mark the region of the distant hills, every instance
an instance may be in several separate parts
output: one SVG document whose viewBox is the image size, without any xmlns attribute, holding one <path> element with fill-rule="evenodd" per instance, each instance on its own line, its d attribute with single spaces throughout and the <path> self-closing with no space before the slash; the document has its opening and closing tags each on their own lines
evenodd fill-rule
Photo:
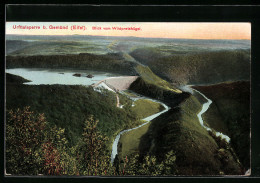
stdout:
<svg viewBox="0 0 260 183">
<path fill-rule="evenodd" d="M 68 58 L 72 57 L 67 55 L 74 55 L 73 60 L 79 60 L 74 58 L 83 56 L 79 54 L 91 54 L 91 60 L 88 56 L 76 64 L 81 67 L 88 65 L 89 69 L 106 69 L 101 65 L 107 65 L 110 69 L 115 62 L 118 66 L 109 71 L 114 71 L 120 68 L 120 73 L 124 72 L 129 73 L 129 69 L 124 66 L 128 65 L 132 66 L 138 64 L 149 66 L 154 73 L 168 81 L 179 84 L 210 84 L 227 81 L 250 80 L 250 58 L 251 40 L 210 40 L 188 39 L 147 38 L 135 37 L 96 36 L 86 35 L 6 35 L 6 56 L 23 56 L 16 60 L 17 61 L 15 65 L 21 67 L 27 67 L 31 64 L 37 68 L 37 62 L 29 63 L 29 56 L 37 56 L 37 58 L 44 56 L 48 56 L 55 55 L 64 60 L 53 60 L 52 64 L 47 66 L 52 68 L 54 64 L 60 67 L 71 67 L 75 65 L 68 65 Z M 15 67 L 10 62 L 9 57 L 7 60 L 7 66 Z M 110 58 L 112 53 L 115 57 L 117 58 Z M 92 65 L 99 65 L 99 68 Z M 20 64 L 22 59 L 24 64 Z M 130 69 L 132 74 L 136 74 Z"/>
<path fill-rule="evenodd" d="M 7 34 L 6 36 L 6 40 L 26 40 L 30 39 L 41 40 L 81 40 L 81 41 L 85 39 L 110 39 L 136 41 L 147 41 L 158 42 L 162 42 L 166 43 L 174 41 L 175 43 L 198 44 L 210 44 L 214 45 L 219 44 L 224 45 L 228 45 L 230 44 L 239 46 L 243 45 L 245 47 L 250 47 L 252 41 L 248 40 L 226 40 L 228 39 L 221 40 L 191 39 L 186 39 L 166 38 L 152 38 L 136 37 L 132 36 L 128 37 L 106 36 L 102 36 L 82 35 L 25 35 L 11 34 Z"/>
</svg>

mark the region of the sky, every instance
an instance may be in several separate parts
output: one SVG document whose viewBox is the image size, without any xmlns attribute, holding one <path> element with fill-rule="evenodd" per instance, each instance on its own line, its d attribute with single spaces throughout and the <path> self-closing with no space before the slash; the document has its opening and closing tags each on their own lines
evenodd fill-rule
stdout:
<svg viewBox="0 0 260 183">
<path fill-rule="evenodd" d="M 251 40 L 251 23 L 186 23 L 188 22 L 183 23 L 163 22 L 165 23 L 148 22 L 150 23 L 144 22 L 6 22 L 6 34 L 38 35 L 76 35 L 74 34 L 83 35 L 110 36 L 131 36 L 140 37 L 163 38 L 174 38 L 197 39 L 244 39 Z M 130 27 L 141 28 L 137 31 L 133 30 L 113 30 L 112 27 Z M 20 29 L 16 28 L 20 25 L 23 26 L 38 26 L 41 28 L 39 30 L 33 29 Z M 86 27 L 86 30 L 70 30 L 73 25 Z M 68 26 L 68 29 L 59 30 L 55 29 L 51 29 L 50 25 L 51 26 Z M 93 27 L 101 27 L 101 30 L 93 30 Z M 104 28 L 107 28 L 110 27 L 110 30 L 104 30 Z M 47 29 L 42 29 L 44 25 Z"/>
</svg>

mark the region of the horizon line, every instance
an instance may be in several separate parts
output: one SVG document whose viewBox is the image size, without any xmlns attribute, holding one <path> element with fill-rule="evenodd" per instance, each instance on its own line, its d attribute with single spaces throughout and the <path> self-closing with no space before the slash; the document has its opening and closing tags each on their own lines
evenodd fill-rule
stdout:
<svg viewBox="0 0 260 183">
<path fill-rule="evenodd" d="M 105 37 L 125 37 L 125 38 L 129 37 L 140 38 L 157 39 L 179 39 L 196 40 L 246 40 L 251 41 L 251 37 L 250 39 L 220 39 L 222 38 L 218 39 L 212 39 L 204 38 L 206 39 L 201 38 L 195 39 L 197 38 L 178 38 L 156 37 L 147 37 L 131 36 L 116 36 L 100 35 L 92 35 L 76 34 L 61 35 L 57 34 L 59 35 L 53 35 L 55 34 L 51 35 L 33 34 L 30 35 L 26 34 L 10 34 L 6 33 L 5 35 L 9 35 L 26 36 L 88 36 Z"/>
</svg>

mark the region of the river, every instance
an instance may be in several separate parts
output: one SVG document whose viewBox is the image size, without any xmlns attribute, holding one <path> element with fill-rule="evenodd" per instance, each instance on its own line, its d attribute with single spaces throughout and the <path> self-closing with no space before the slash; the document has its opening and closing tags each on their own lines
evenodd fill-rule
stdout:
<svg viewBox="0 0 260 183">
<path fill-rule="evenodd" d="M 207 100 L 207 102 L 203 104 L 202 110 L 197 114 L 199 115 L 197 115 L 201 125 L 207 130 L 210 131 L 212 131 L 212 129 L 204 125 L 202 117 L 202 114 L 206 112 L 211 104 L 213 102 L 203 94 L 197 90 L 193 89 L 192 90 L 198 93 L 202 96 Z M 227 140 L 225 141 L 229 143 L 230 141 L 230 137 L 229 137 L 226 135 L 220 132 L 216 132 L 216 136 L 220 136 L 221 138 Z M 251 169 L 248 169 L 245 173 L 246 176 L 250 176 L 251 174 Z"/>
<path fill-rule="evenodd" d="M 138 97 L 134 97 L 130 96 L 128 97 L 135 101 L 141 99 L 146 99 L 155 102 L 160 103 L 164 108 L 164 110 L 160 112 L 154 114 L 143 119 L 141 120 L 147 121 L 142 124 L 136 127 L 129 129 L 121 131 L 116 137 L 114 141 L 112 146 L 111 159 L 111 163 L 113 164 L 115 158 L 118 153 L 117 147 L 118 149 L 118 143 L 120 139 L 121 135 L 125 133 L 139 128 L 147 124 L 152 120 L 164 113 L 168 111 L 171 108 L 169 107 L 163 103 L 157 100 L 146 97 L 139 94 L 137 94 L 133 92 L 130 92 L 137 96 Z M 124 94 L 123 91 L 122 93 Z"/>
<path fill-rule="evenodd" d="M 138 97 L 129 97 L 134 100 L 142 99 L 146 99 L 159 103 L 164 106 L 165 109 L 164 110 L 160 112 L 147 117 L 142 120 L 145 120 L 146 122 L 136 127 L 129 129 L 121 131 L 116 137 L 113 143 L 111 157 L 111 163 L 113 164 L 115 158 L 118 152 L 117 151 L 118 143 L 122 134 L 123 134 L 141 127 L 145 125 L 160 115 L 166 112 L 171 108 L 169 107 L 163 103 L 157 100 L 151 99 L 147 97 L 142 96 L 139 94 L 133 93 L 136 95 L 138 95 Z M 212 131 L 212 129 L 204 125 L 202 114 L 204 114 L 209 108 L 212 102 L 212 101 L 203 94 L 200 92 L 194 89 L 191 89 L 194 91 L 198 93 L 202 96 L 208 101 L 202 105 L 202 109 L 201 110 L 197 115 L 197 116 L 202 127 L 203 127 L 208 131 Z M 226 135 L 220 132 L 216 132 L 216 136 L 220 136 L 221 138 L 226 140 L 229 144 L 230 141 L 230 138 Z"/>
<path fill-rule="evenodd" d="M 6 69 L 6 73 L 8 73 L 20 76 L 31 81 L 23 84 L 34 85 L 39 85 L 43 84 L 50 85 L 54 84 L 69 85 L 85 85 L 87 86 L 112 77 L 116 77 L 120 76 L 116 74 L 94 71 L 83 70 L 55 69 L 40 69 L 34 68 L 36 69 L 26 68 L 17 68 L 13 69 Z M 144 99 L 152 100 L 151 101 L 159 103 L 164 106 L 165 109 L 162 111 L 147 117 L 142 120 L 146 121 L 146 122 L 134 128 L 122 131 L 117 135 L 113 143 L 111 157 L 112 164 L 117 153 L 117 147 L 120 137 L 122 134 L 141 127 L 145 125 L 155 118 L 162 114 L 166 112 L 170 109 L 167 105 L 159 101 L 145 97 L 136 93 L 132 92 L 136 97 L 129 97 L 133 100 Z M 92 78 L 87 78 L 86 76 L 91 73 L 94 77 Z M 81 75 L 81 77 L 72 76 L 76 73 Z"/>
<path fill-rule="evenodd" d="M 202 96 L 207 100 L 207 102 L 203 104 L 201 111 L 197 114 L 199 121 L 201 125 L 202 126 L 208 131 L 212 131 L 212 129 L 204 125 L 203 119 L 202 118 L 202 114 L 204 114 L 209 108 L 212 103 L 212 101 L 203 94 L 197 90 L 193 89 L 192 90 L 198 93 Z M 226 135 L 220 132 L 216 132 L 216 136 L 218 137 L 219 136 L 223 139 L 225 139 L 228 143 L 230 142 L 230 138 Z"/>
<path fill-rule="evenodd" d="M 95 71 L 81 70 L 77 70 L 55 69 L 36 69 L 18 68 L 13 69 L 6 69 L 6 72 L 12 74 L 20 76 L 31 81 L 24 84 L 33 85 L 48 84 L 77 85 L 85 85 L 87 86 L 98 82 L 106 79 L 110 77 L 116 77 L 120 75 L 115 74 Z M 113 163 L 114 159 L 117 154 L 117 148 L 119 140 L 121 135 L 132 130 L 139 128 L 145 125 L 155 118 L 168 111 L 171 108 L 159 101 L 132 92 L 135 96 L 135 97 L 127 95 L 133 100 L 146 99 L 159 103 L 164 106 L 165 109 L 162 111 L 147 117 L 142 120 L 146 121 L 146 122 L 136 127 L 129 129 L 121 131 L 116 137 L 113 143 L 112 148 L 111 159 L 111 163 Z M 207 102 L 203 104 L 201 111 L 197 115 L 200 123 L 207 131 L 212 131 L 212 129 L 204 125 L 203 121 L 202 116 L 208 109 L 211 105 L 212 101 L 199 91 L 192 89 L 194 91 L 198 93 L 205 98 Z M 216 136 L 220 136 L 223 140 L 224 138 L 229 144 L 230 138 L 226 135 L 220 132 L 216 132 Z M 86 76 L 91 73 L 94 77 L 92 78 L 87 78 Z M 81 77 L 76 77 L 72 75 L 76 74 L 74 73 L 81 74 Z M 123 92 L 123 94 L 128 95 Z"/>
</svg>

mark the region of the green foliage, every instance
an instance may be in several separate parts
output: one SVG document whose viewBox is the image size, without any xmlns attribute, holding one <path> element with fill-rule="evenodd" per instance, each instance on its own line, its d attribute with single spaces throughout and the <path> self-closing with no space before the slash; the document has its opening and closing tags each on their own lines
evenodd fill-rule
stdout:
<svg viewBox="0 0 260 183">
<path fill-rule="evenodd" d="M 55 126 L 49 126 L 43 114 L 35 114 L 28 106 L 23 109 L 11 110 L 8 114 L 8 118 L 6 130 L 6 159 L 7 173 L 15 175 L 36 175 L 40 174 L 49 175 L 73 175 L 78 174 L 77 165 L 76 159 L 73 157 L 72 148 L 70 150 L 67 146 L 68 142 L 65 137 L 64 133 L 64 129 L 58 128 Z"/>
<path fill-rule="evenodd" d="M 180 93 L 181 93 L 181 91 L 177 89 L 169 83 L 166 81 L 162 79 L 153 73 L 151 69 L 149 67 L 140 65 L 137 65 L 136 68 L 136 70 L 140 76 L 141 76 L 143 80 L 149 84 L 151 84 L 159 87 L 165 90 L 169 90 L 173 92 Z"/>
<path fill-rule="evenodd" d="M 42 172 L 42 161 L 39 150 L 44 139 L 44 130 L 46 126 L 45 118 L 43 114 L 34 114 L 34 112 L 30 111 L 29 107 L 25 107 L 24 109 L 18 109 L 14 111 L 13 110 L 9 111 L 6 126 L 6 146 L 7 172 L 16 175 L 21 175 L 19 174 L 28 175 L 36 175 Z"/>
<path fill-rule="evenodd" d="M 131 85 L 129 89 L 130 90 L 148 97 L 157 99 L 162 101 L 165 103 L 174 107 L 176 106 L 186 98 L 190 96 L 190 94 L 185 92 L 177 93 L 179 92 L 173 92 L 173 91 L 150 83 L 145 81 L 146 80 L 142 78 L 144 77 L 138 77 Z"/>
<path fill-rule="evenodd" d="M 209 83 L 214 83 L 226 81 L 231 80 L 249 80 L 250 76 L 250 50 L 232 50 L 212 51 L 208 50 L 198 51 L 194 51 L 194 47 L 193 51 L 179 52 L 172 54 L 164 55 L 158 46 L 154 48 L 142 48 L 134 50 L 130 55 L 134 57 L 137 60 L 149 66 L 154 73 L 162 77 L 175 83 L 185 84 L 188 83 L 192 84 Z"/>
<path fill-rule="evenodd" d="M 172 149 L 171 151 L 169 151 L 166 155 L 165 159 L 163 163 L 165 168 L 163 169 L 163 173 L 161 174 L 169 176 L 170 175 L 176 175 L 177 171 L 177 166 L 175 162 L 176 160 L 176 156 L 174 152 L 173 151 Z"/>
<path fill-rule="evenodd" d="M 204 118 L 210 127 L 227 135 L 231 138 L 231 145 L 234 149 L 243 165 L 247 170 L 250 166 L 250 83 L 245 81 L 237 81 L 239 82 L 220 83 L 216 85 L 204 86 L 197 86 L 196 88 L 210 98 L 213 102 L 206 114 L 205 112 Z"/>
<path fill-rule="evenodd" d="M 65 130 L 54 126 L 49 126 L 42 114 L 35 114 L 31 111 L 28 106 L 22 110 L 18 109 L 15 112 L 11 110 L 8 114 L 7 131 L 6 142 L 7 146 L 6 150 L 7 168 L 7 173 L 11 173 L 13 175 L 36 175 L 40 174 L 47 175 L 104 175 L 111 173 L 112 169 L 110 162 L 109 153 L 107 150 L 106 145 L 108 138 L 101 135 L 97 128 L 98 121 L 94 120 L 92 116 L 86 121 L 82 141 L 76 146 L 69 148 L 68 146 L 68 142 L 64 134 Z"/>
<path fill-rule="evenodd" d="M 147 155 L 142 158 L 137 154 L 132 154 L 128 159 L 127 155 L 124 160 L 123 159 L 119 165 L 119 175 L 129 175 L 134 176 L 132 175 L 151 176 L 167 176 L 176 175 L 177 171 L 177 167 L 175 162 L 176 160 L 176 156 L 174 152 L 173 151 L 169 151 L 169 152 L 165 154 L 165 157 L 163 161 L 159 162 L 156 157 L 157 156 Z"/>
<path fill-rule="evenodd" d="M 125 75 L 129 74 L 132 75 L 136 74 L 134 68 L 136 64 L 132 62 L 128 62 L 124 60 L 120 55 L 116 54 L 94 55 L 96 54 L 81 53 L 83 54 L 76 54 L 72 55 L 68 54 L 64 55 L 46 55 L 24 56 L 6 56 L 6 64 L 7 68 L 15 68 L 19 67 L 26 68 L 62 68 L 85 69 L 90 69 L 98 71 L 107 71 L 124 74 Z"/>
<path fill-rule="evenodd" d="M 119 94 L 121 104 L 126 105 L 121 109 L 116 107 L 115 94 L 108 92 L 98 93 L 89 88 L 78 86 L 25 86 L 20 84 L 27 80 L 7 74 L 7 110 L 11 110 L 7 117 L 7 131 L 6 142 L 7 172 L 16 175 L 36 175 L 40 173 L 47 175 L 145 175 L 152 176 L 184 174 L 190 175 L 235 174 L 240 174 L 239 160 L 231 147 L 213 134 L 209 134 L 198 122 L 196 114 L 201 107 L 196 98 L 190 97 L 159 77 L 155 75 L 152 71 L 162 77 L 177 83 L 211 83 L 228 80 L 249 79 L 249 50 L 194 52 L 188 53 L 182 50 L 170 49 L 161 45 L 160 48 L 137 49 L 131 55 L 139 61 L 146 64 L 151 68 L 124 61 L 120 54 L 93 55 L 95 54 L 32 56 L 7 56 L 7 67 L 73 68 L 102 70 L 130 74 L 138 73 L 141 77 L 130 87 L 138 92 L 170 103 L 172 107 L 179 106 L 154 120 L 150 126 L 142 129 L 137 132 L 143 135 L 139 145 L 140 154 L 132 154 L 118 163 L 116 168 L 110 166 L 109 149 L 107 143 L 111 145 L 111 140 L 121 130 L 135 126 L 139 123 L 136 114 L 142 110 L 131 110 L 131 101 Z M 216 107 L 223 116 L 222 123 L 228 127 L 228 131 L 231 135 L 232 144 L 244 162 L 249 162 L 248 157 L 249 133 L 247 124 L 249 116 L 248 109 L 240 106 L 242 96 L 226 99 L 222 96 L 216 97 Z M 18 107 L 22 108 L 29 105 L 37 112 L 44 112 L 50 124 L 47 124 L 44 116 L 35 114 L 27 109 L 12 111 Z M 71 43 L 54 50 L 60 52 L 66 50 L 78 48 L 78 44 Z M 221 94 L 227 92 L 214 90 L 210 93 Z M 84 121 L 90 115 L 97 117 L 100 121 L 95 120 L 93 116 Z M 84 128 L 82 138 L 80 136 L 82 128 Z M 247 94 L 245 102 L 249 102 Z M 171 54 L 164 54 L 170 50 Z M 245 109 L 246 113 L 240 112 Z M 110 142 L 106 136 L 110 137 Z"/>
<path fill-rule="evenodd" d="M 78 175 L 79 173 L 75 156 L 74 157 L 75 153 L 73 153 L 74 147 L 69 148 L 68 146 L 68 142 L 65 136 L 65 130 L 57 127 L 54 125 L 55 126 L 48 127 L 45 132 L 45 140 L 43 144 L 42 143 L 42 148 L 44 159 L 44 174 L 49 175 Z"/>
<path fill-rule="evenodd" d="M 18 109 L 15 112 L 11 111 L 8 114 L 9 116 L 7 124 L 7 172 L 16 175 L 36 175 L 40 174 L 47 175 L 89 175 L 93 176 L 102 175 L 165 175 L 163 174 L 172 175 L 176 173 L 175 163 L 176 157 L 174 153 L 170 152 L 167 154 L 164 162 L 158 162 L 154 156 L 146 156 L 141 161 L 138 155 L 133 157 L 129 163 L 127 157 L 123 170 L 120 166 L 120 171 L 116 173 L 114 168 L 110 165 L 110 153 L 107 149 L 106 145 L 108 138 L 102 135 L 98 128 L 98 120 L 95 120 L 93 116 L 91 116 L 85 121 L 85 125 L 83 131 L 82 138 L 75 147 L 68 148 L 68 142 L 65 136 L 65 130 L 54 126 L 49 126 L 42 114 L 35 114 L 27 107 L 22 110 Z"/>
<path fill-rule="evenodd" d="M 123 102 L 128 104 L 123 109 L 116 107 L 116 97 L 114 93 L 108 91 L 100 93 L 94 91 L 91 87 L 77 86 L 51 85 L 29 85 L 13 84 L 7 83 L 6 89 L 7 99 L 7 109 L 23 108 L 25 106 L 31 106 L 31 109 L 39 113 L 44 113 L 48 122 L 52 125 L 55 125 L 60 128 L 65 129 L 65 135 L 68 140 L 70 146 L 76 145 L 79 138 L 81 138 L 81 134 L 84 124 L 84 120 L 91 114 L 99 119 L 98 128 L 102 133 L 112 139 L 119 131 L 138 125 L 139 121 L 136 115 L 130 109 L 131 103 L 129 99 L 125 98 Z M 112 141 L 108 142 L 112 144 Z"/>
<path fill-rule="evenodd" d="M 95 120 L 93 116 L 91 116 L 85 121 L 85 125 L 82 136 L 82 143 L 79 147 L 78 157 L 79 156 L 80 157 L 78 161 L 81 165 L 81 167 L 80 174 L 85 175 L 97 176 L 98 175 L 106 175 L 109 171 L 110 165 L 110 161 L 109 154 L 107 150 L 106 145 L 108 138 L 104 136 L 97 130 L 98 120 Z"/>
<path fill-rule="evenodd" d="M 229 154 L 230 162 L 224 165 L 224 162 L 216 156 L 216 153 L 220 147 L 214 138 L 209 134 L 207 130 L 200 125 L 197 115 L 201 109 L 201 105 L 193 95 L 180 104 L 179 106 L 160 116 L 154 120 L 152 122 L 147 133 L 142 138 L 139 146 L 140 154 L 144 154 L 149 153 L 155 156 L 160 161 L 165 161 L 165 154 L 172 150 L 175 152 L 176 158 L 176 167 L 178 171 L 174 171 L 177 175 L 218 175 L 220 171 L 224 172 L 226 174 L 240 174 L 240 166 L 229 149 L 226 149 Z"/>
</svg>

